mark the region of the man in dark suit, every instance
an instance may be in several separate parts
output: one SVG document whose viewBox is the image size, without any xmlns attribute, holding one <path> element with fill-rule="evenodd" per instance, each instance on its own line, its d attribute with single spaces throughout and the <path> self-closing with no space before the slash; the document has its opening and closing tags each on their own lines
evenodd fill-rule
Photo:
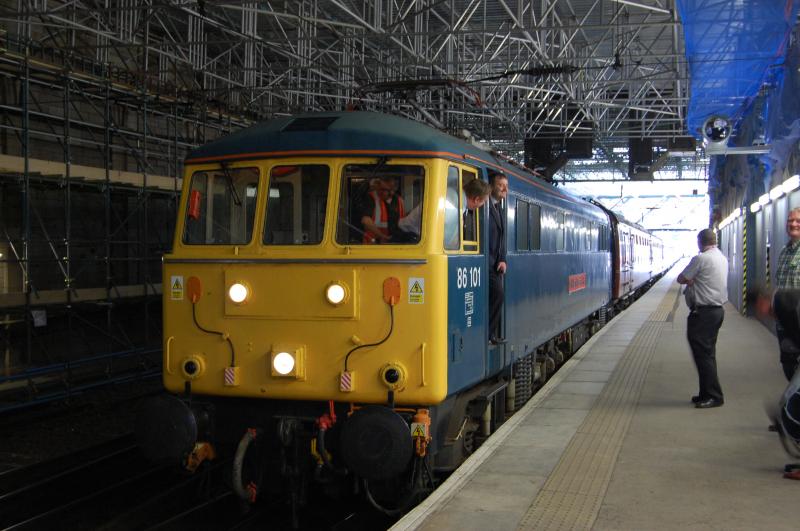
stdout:
<svg viewBox="0 0 800 531">
<path fill-rule="evenodd" d="M 508 179 L 503 173 L 490 173 L 490 183 L 492 188 L 489 212 L 490 223 L 489 230 L 489 270 L 490 274 L 489 295 L 489 327 L 490 343 L 495 344 L 504 343 L 505 341 L 500 330 L 500 320 L 504 298 L 504 288 L 503 277 L 506 271 L 506 225 L 503 204 L 508 192 Z"/>
<path fill-rule="evenodd" d="M 489 184 L 479 179 L 472 179 L 465 184 L 463 190 L 465 199 L 464 204 L 464 211 L 462 215 L 463 221 L 463 237 L 465 241 L 478 241 L 476 218 L 476 213 L 485 203 L 490 195 L 491 189 Z"/>
</svg>

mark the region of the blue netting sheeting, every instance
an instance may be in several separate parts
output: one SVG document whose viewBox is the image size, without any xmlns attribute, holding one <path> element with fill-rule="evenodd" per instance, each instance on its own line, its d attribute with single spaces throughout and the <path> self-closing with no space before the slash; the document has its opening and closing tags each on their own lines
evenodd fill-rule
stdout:
<svg viewBox="0 0 800 531">
<path fill-rule="evenodd" d="M 760 172 L 760 166 L 757 156 L 718 156 L 710 156 L 709 173 L 709 194 L 712 198 L 719 197 L 731 189 L 737 189 L 744 190 L 747 186 L 753 175 Z"/>
<path fill-rule="evenodd" d="M 712 198 L 721 198 L 729 188 L 737 188 L 744 189 L 748 182 L 763 175 L 764 171 L 757 155 L 738 156 L 726 156 L 716 155 L 710 157 L 709 178 L 709 192 Z M 758 96 L 748 101 L 741 111 L 742 117 L 736 128 L 736 135 L 731 139 L 729 146 L 747 146 L 764 143 L 764 133 L 766 116 L 768 108 L 767 102 L 763 90 Z M 713 211 L 714 200 L 710 205 Z"/>
<path fill-rule="evenodd" d="M 765 140 L 771 147 L 770 153 L 760 158 L 767 169 L 764 176 L 765 188 L 770 188 L 772 179 L 782 181 L 784 172 L 797 172 L 798 168 L 789 166 L 791 162 L 791 155 L 800 140 L 800 71 L 800 33 L 796 28 L 792 44 L 787 54 L 784 68 L 775 69 L 769 85 L 770 89 L 765 98 L 767 110 L 764 131 Z"/>
<path fill-rule="evenodd" d="M 784 62 L 789 36 L 797 18 L 800 0 L 676 0 L 684 32 L 685 47 L 690 73 L 690 98 L 687 116 L 687 128 L 689 133 L 699 137 L 699 132 L 706 119 L 714 115 L 726 116 L 734 125 L 739 121 L 745 108 L 758 94 L 759 90 L 770 74 L 771 68 Z"/>
</svg>

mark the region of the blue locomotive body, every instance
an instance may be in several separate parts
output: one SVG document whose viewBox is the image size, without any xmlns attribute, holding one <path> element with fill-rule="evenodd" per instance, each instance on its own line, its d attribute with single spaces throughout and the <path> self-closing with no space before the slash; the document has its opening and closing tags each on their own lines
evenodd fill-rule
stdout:
<svg viewBox="0 0 800 531">
<path fill-rule="evenodd" d="M 508 269 L 505 278 L 505 298 L 503 326 L 507 343 L 499 346 L 488 346 L 488 259 L 484 244 L 481 255 L 466 257 L 449 257 L 449 355 L 448 390 L 451 394 L 508 369 L 514 362 L 529 355 L 554 337 L 598 313 L 598 309 L 607 307 L 611 299 L 611 264 L 609 220 L 603 210 L 594 205 L 555 190 L 532 178 L 515 176 L 519 169 L 497 161 L 509 178 L 509 195 L 506 206 L 506 239 Z M 489 226 L 487 216 L 483 227 Z"/>
</svg>

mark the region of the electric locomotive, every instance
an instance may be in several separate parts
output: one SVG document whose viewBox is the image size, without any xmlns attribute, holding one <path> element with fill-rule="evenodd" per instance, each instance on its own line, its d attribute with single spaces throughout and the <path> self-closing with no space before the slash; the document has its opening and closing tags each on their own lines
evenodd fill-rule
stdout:
<svg viewBox="0 0 800 531">
<path fill-rule="evenodd" d="M 312 483 L 359 487 L 376 505 L 394 505 L 432 487 L 435 473 L 453 470 L 480 442 L 602 324 L 604 312 L 612 303 L 612 229 L 604 209 L 547 185 L 528 172 L 481 148 L 404 118 L 367 112 L 331 112 L 276 119 L 241 131 L 197 149 L 187 159 L 173 250 L 163 259 L 164 298 L 163 382 L 168 392 L 140 412 L 137 429 L 142 448 L 153 458 L 180 462 L 192 470 L 212 457 L 233 456 L 232 487 L 252 502 L 264 488 L 286 484 L 299 504 Z M 506 344 L 488 344 L 487 213 L 485 207 L 464 227 L 465 184 L 473 179 L 487 180 L 492 170 L 508 176 L 510 192 L 506 203 L 508 266 L 503 324 Z M 375 196 L 391 194 L 402 217 L 416 220 L 404 230 L 375 234 L 364 228 L 363 217 L 384 218 Z"/>
</svg>

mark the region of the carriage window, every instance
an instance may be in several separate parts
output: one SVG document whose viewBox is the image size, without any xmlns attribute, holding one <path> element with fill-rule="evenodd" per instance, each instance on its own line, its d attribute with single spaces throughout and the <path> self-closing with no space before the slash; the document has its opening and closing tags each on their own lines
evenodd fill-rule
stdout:
<svg viewBox="0 0 800 531">
<path fill-rule="evenodd" d="M 583 220 L 582 224 L 583 236 L 582 238 L 583 242 L 583 251 L 593 251 L 592 243 L 592 239 L 593 225 L 590 221 Z"/>
<path fill-rule="evenodd" d="M 609 238 L 610 238 L 609 233 L 608 227 L 601 224 L 598 228 L 598 251 L 606 251 L 610 249 Z"/>
<path fill-rule="evenodd" d="M 186 215 L 183 242 L 190 245 L 229 244 L 239 245 L 249 243 L 252 237 L 255 214 L 259 173 L 257 168 L 225 168 L 218 170 L 197 172 L 193 174 L 186 206 Z"/>
<path fill-rule="evenodd" d="M 415 244 L 420 241 L 423 219 L 422 211 L 424 190 L 425 172 L 423 166 L 413 165 L 389 165 L 381 163 L 378 164 L 351 164 L 344 167 L 338 213 L 336 241 L 341 244 L 351 245 L 358 244 Z"/>
<path fill-rule="evenodd" d="M 529 207 L 529 229 L 528 229 L 530 241 L 530 250 L 537 250 L 541 249 L 541 207 L 536 204 L 530 204 Z"/>
<path fill-rule="evenodd" d="M 324 165 L 284 165 L 271 169 L 266 223 L 262 243 L 269 245 L 309 245 L 318 244 L 322 241 L 329 184 L 329 168 Z"/>
<path fill-rule="evenodd" d="M 609 227 L 601 224 L 599 234 L 599 250 L 606 251 L 610 250 L 610 241 L 611 233 Z"/>
<path fill-rule="evenodd" d="M 566 232 L 565 214 L 560 212 L 555 215 L 556 227 L 556 251 L 564 251 L 565 247 L 565 230 Z"/>
<path fill-rule="evenodd" d="M 530 246 L 528 238 L 528 221 L 529 203 L 518 199 L 516 203 L 515 219 L 516 233 L 516 246 L 517 250 L 529 250 Z"/>
</svg>

